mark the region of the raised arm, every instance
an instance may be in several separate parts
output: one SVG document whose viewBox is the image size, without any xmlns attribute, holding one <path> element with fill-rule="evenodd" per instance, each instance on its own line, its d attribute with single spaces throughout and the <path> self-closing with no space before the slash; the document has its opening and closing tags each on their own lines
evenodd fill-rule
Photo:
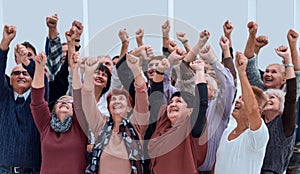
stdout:
<svg viewBox="0 0 300 174">
<path fill-rule="evenodd" d="M 189 53 L 190 49 L 191 49 L 189 44 L 188 41 L 187 37 L 185 32 L 177 32 L 176 35 L 177 39 L 182 43 L 187 53 L 188 51 Z"/>
<path fill-rule="evenodd" d="M 34 57 L 35 65 L 34 77 L 31 86 L 32 86 L 31 103 L 30 105 L 35 123 L 40 132 L 41 132 L 49 122 L 51 118 L 51 114 L 49 109 L 48 108 L 48 104 L 45 100 L 43 96 L 45 91 L 44 78 L 44 72 L 46 64 L 46 55 L 45 53 L 41 53 Z"/>
<path fill-rule="evenodd" d="M 260 49 L 264 47 L 268 44 L 268 37 L 264 35 L 260 35 L 262 36 L 256 36 L 255 43 L 254 53 L 258 56 Z"/>
<path fill-rule="evenodd" d="M 120 29 L 118 35 L 121 41 L 121 49 L 119 57 L 120 56 L 121 59 L 128 51 L 129 43 L 129 36 L 126 30 L 127 29 Z"/>
<path fill-rule="evenodd" d="M 261 114 L 260 115 L 258 104 L 247 77 L 246 70 L 248 59 L 246 56 L 239 52 L 237 52 L 236 55 L 236 59 L 235 64 L 237 68 L 240 81 L 241 85 L 242 94 L 242 98 L 245 104 L 243 107 L 247 114 L 249 122 L 249 126 L 252 131 L 258 130 L 260 127 L 262 123 Z"/>
<path fill-rule="evenodd" d="M 163 48 L 168 48 L 169 37 L 170 25 L 170 23 L 168 19 L 167 21 L 165 21 L 161 27 L 162 31 L 162 36 Z"/>
<path fill-rule="evenodd" d="M 222 50 L 223 55 L 222 59 L 223 65 L 227 68 L 228 68 L 232 75 L 234 80 L 234 84 L 236 87 L 236 78 L 237 80 L 236 72 L 233 61 L 233 58 L 230 51 L 230 40 L 226 37 L 222 36 L 220 39 L 219 43 Z"/>
<path fill-rule="evenodd" d="M 190 63 L 190 67 L 196 72 L 195 75 L 195 82 L 196 86 L 195 91 L 195 97 L 196 99 L 194 104 L 193 111 L 191 117 L 192 132 L 192 136 L 195 138 L 199 138 L 201 136 L 205 129 L 206 123 L 206 113 L 208 106 L 208 93 L 207 86 L 204 74 L 204 60 L 201 59 L 194 61 Z"/>
<path fill-rule="evenodd" d="M 249 34 L 248 38 L 244 52 L 244 54 L 247 58 L 251 59 L 250 58 L 254 57 L 254 52 L 256 36 L 257 31 L 258 27 L 258 24 L 252 21 L 250 21 L 247 25 Z"/>
<path fill-rule="evenodd" d="M 200 36 L 198 41 L 194 47 L 188 52 L 184 59 L 185 62 L 189 62 L 194 61 L 199 51 L 206 43 L 210 36 L 210 35 L 209 31 L 205 30 L 204 29 L 201 33 L 200 31 Z"/>
<path fill-rule="evenodd" d="M 135 32 L 137 45 L 139 47 L 144 45 L 143 40 L 144 33 L 144 29 L 140 28 Z"/>
<path fill-rule="evenodd" d="M 48 28 L 48 36 L 46 39 L 45 51 L 47 56 L 47 66 L 49 70 L 49 73 L 51 81 L 54 80 L 54 76 L 58 71 L 62 63 L 63 54 L 61 41 L 59 35 L 58 29 L 57 28 L 57 24 L 59 19 L 57 14 L 52 15 L 54 16 L 47 16 L 46 19 L 46 24 Z"/>
<path fill-rule="evenodd" d="M 283 125 L 283 129 L 286 137 L 287 137 L 291 136 L 294 132 L 296 124 L 296 82 L 294 69 L 290 51 L 288 47 L 286 46 L 281 46 L 275 49 L 275 50 L 278 55 L 283 58 L 283 63 L 285 64 L 286 78 L 287 83 L 286 84 L 287 92 L 285 96 L 284 108 L 283 113 L 281 117 Z"/>
<path fill-rule="evenodd" d="M 230 21 L 228 20 L 227 19 L 223 25 L 223 31 L 225 36 L 229 41 L 229 47 L 232 48 L 232 45 L 231 34 L 234 28 L 234 27 Z M 233 55 L 232 56 L 233 58 Z"/>
<path fill-rule="evenodd" d="M 287 37 L 291 53 L 292 61 L 292 62 L 294 65 L 294 71 L 299 71 L 300 69 L 300 63 L 298 51 L 297 46 L 297 41 L 299 36 L 297 32 L 295 30 L 291 29 L 288 32 Z"/>
</svg>

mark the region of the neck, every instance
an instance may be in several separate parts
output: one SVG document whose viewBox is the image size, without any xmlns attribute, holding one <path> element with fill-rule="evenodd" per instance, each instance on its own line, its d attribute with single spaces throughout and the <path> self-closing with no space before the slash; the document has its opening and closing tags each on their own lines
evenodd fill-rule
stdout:
<svg viewBox="0 0 300 174">
<path fill-rule="evenodd" d="M 114 120 L 114 122 L 113 131 L 118 133 L 119 131 L 119 125 L 120 127 L 121 120 L 117 119 L 118 120 Z"/>
<path fill-rule="evenodd" d="M 272 121 L 276 116 L 277 116 L 281 114 L 277 111 L 264 111 L 263 113 L 265 122 L 267 123 Z"/>
<path fill-rule="evenodd" d="M 67 113 L 59 113 L 61 114 L 57 114 L 57 118 L 61 121 L 59 122 L 63 122 L 68 115 Z"/>
<path fill-rule="evenodd" d="M 98 86 L 95 86 L 94 91 L 95 96 L 97 103 L 100 99 L 100 98 L 103 88 Z"/>
</svg>

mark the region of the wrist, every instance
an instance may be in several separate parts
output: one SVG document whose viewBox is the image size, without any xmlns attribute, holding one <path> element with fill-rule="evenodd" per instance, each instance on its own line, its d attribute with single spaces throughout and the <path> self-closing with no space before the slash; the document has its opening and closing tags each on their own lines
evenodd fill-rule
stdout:
<svg viewBox="0 0 300 174">
<path fill-rule="evenodd" d="M 188 41 L 188 39 L 185 40 L 181 42 L 183 45 L 187 43 Z"/>
<path fill-rule="evenodd" d="M 286 63 L 288 64 L 284 64 L 285 68 L 292 67 L 294 67 L 294 64 L 290 63 Z"/>
</svg>

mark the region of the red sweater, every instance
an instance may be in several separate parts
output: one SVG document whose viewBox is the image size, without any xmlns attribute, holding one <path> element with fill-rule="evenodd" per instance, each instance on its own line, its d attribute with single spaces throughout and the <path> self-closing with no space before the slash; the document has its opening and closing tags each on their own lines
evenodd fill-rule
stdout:
<svg viewBox="0 0 300 174">
<path fill-rule="evenodd" d="M 42 157 L 41 174 L 72 174 L 83 174 L 85 170 L 86 166 L 86 153 L 87 137 L 82 130 L 79 124 L 74 111 L 73 110 L 72 124 L 70 128 L 67 132 L 61 133 L 56 133 L 50 126 L 51 114 L 48 107 L 48 103 L 44 99 L 44 88 L 36 89 L 32 88 L 31 101 L 30 105 L 34 119 L 36 125 L 40 134 L 41 147 L 42 153 Z"/>
</svg>

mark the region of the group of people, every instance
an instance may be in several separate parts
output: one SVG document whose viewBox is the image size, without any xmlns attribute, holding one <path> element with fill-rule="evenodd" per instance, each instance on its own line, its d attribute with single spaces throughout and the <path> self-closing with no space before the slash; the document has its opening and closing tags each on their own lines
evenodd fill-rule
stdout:
<svg viewBox="0 0 300 174">
<path fill-rule="evenodd" d="M 55 14 L 46 18 L 48 33 L 45 46 L 45 52 L 37 53 L 30 41 L 15 45 L 14 52 L 16 65 L 9 76 L 5 74 L 8 52 L 18 29 L 12 25 L 5 25 L 0 46 L 0 86 L 1 90 L 0 111 L 0 174 L 22 173 L 77 174 L 115 173 L 134 174 L 245 174 L 281 174 L 285 172 L 291 158 L 296 138 L 296 103 L 299 97 L 300 62 L 297 47 L 298 33 L 291 28 L 287 34 L 288 46 L 282 45 L 275 49 L 278 56 L 282 58 L 283 64 L 269 64 L 264 72 L 258 68 L 257 62 L 259 50 L 269 43 L 267 36 L 257 36 L 258 24 L 251 20 L 247 26 L 249 33 L 244 52 L 233 53 L 231 36 L 234 26 L 227 20 L 223 25 L 224 36 L 220 38 L 219 44 L 222 51 L 221 60 L 208 42 L 211 33 L 206 30 L 199 32 L 199 38 L 194 47 L 189 45 L 186 32 L 176 32 L 177 39 L 183 44 L 178 46 L 169 36 L 170 24 L 168 20 L 161 25 L 162 35 L 162 55 L 154 55 L 152 47 L 143 43 L 144 29 L 138 29 L 136 33 L 137 48 L 128 51 L 129 37 L 125 29 L 120 29 L 118 35 L 122 44 L 120 54 L 112 58 L 107 55 L 95 57 L 81 57 L 79 52 L 80 48 L 80 38 L 84 28 L 81 22 L 75 20 L 69 30 L 65 32 L 66 43 L 62 43 L 57 27 L 59 16 Z M 240 83 L 241 96 L 236 96 L 238 78 Z M 228 124 L 233 118 L 237 124 Z"/>
</svg>

